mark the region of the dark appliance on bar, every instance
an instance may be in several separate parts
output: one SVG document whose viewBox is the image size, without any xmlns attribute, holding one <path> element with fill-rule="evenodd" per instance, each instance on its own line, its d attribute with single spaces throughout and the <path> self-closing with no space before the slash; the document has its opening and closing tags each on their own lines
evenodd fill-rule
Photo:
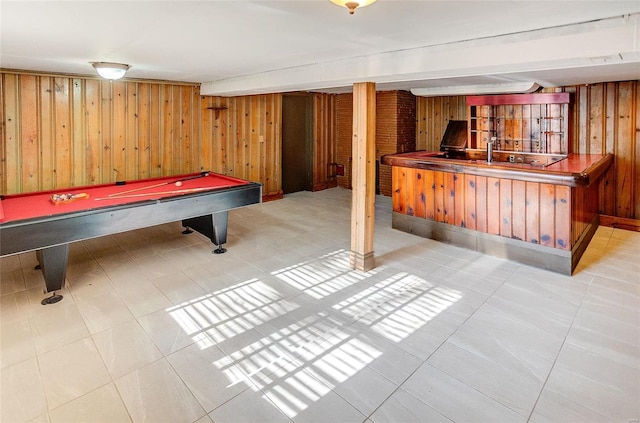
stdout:
<svg viewBox="0 0 640 423">
<path fill-rule="evenodd" d="M 443 136 L 440 146 L 440 151 L 445 153 L 445 157 L 452 158 L 458 158 L 462 159 L 466 158 L 466 149 L 468 133 L 467 132 L 467 120 L 450 120 Z"/>
</svg>

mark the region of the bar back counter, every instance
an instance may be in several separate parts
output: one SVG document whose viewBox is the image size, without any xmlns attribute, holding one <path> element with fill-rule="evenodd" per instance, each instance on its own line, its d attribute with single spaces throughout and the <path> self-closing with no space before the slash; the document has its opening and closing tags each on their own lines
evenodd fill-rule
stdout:
<svg viewBox="0 0 640 423">
<path fill-rule="evenodd" d="M 452 154 L 447 151 L 431 152 L 421 151 L 383 156 L 382 163 L 392 166 L 393 227 L 410 233 L 569 275 L 571 275 L 598 226 L 598 211 L 599 179 L 613 162 L 613 155 L 586 155 L 568 154 L 568 124 L 569 94 L 541 94 L 467 97 L 469 119 L 466 149 Z"/>
</svg>

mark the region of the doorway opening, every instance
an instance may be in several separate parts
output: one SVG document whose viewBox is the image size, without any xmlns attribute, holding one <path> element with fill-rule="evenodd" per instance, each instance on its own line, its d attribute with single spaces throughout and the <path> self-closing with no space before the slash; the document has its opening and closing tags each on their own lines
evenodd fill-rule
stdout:
<svg viewBox="0 0 640 423">
<path fill-rule="evenodd" d="M 283 94 L 282 115 L 282 189 L 285 194 L 308 190 L 312 191 L 313 177 L 312 171 L 313 163 L 312 123 L 313 113 L 313 97 L 309 94 Z"/>
</svg>

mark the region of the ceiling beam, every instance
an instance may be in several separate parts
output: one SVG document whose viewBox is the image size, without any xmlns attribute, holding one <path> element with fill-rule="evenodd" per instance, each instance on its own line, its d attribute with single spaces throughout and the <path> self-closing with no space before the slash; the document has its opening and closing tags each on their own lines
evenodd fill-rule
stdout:
<svg viewBox="0 0 640 423">
<path fill-rule="evenodd" d="M 339 89 L 349 90 L 354 83 L 366 81 L 375 82 L 379 89 L 401 82 L 413 83 L 412 88 L 425 88 L 435 85 L 443 85 L 437 80 L 465 78 L 467 85 L 487 83 L 485 78 L 504 75 L 504 82 L 536 81 L 543 86 L 548 86 L 547 81 L 533 79 L 527 74 L 548 72 L 560 69 L 580 69 L 598 67 L 601 72 L 608 66 L 631 65 L 640 70 L 640 13 L 626 16 L 498 36 L 388 52 L 372 55 L 288 68 L 203 83 L 201 89 L 203 95 L 231 96 L 294 91 L 329 91 Z M 467 81 L 474 78 L 478 80 L 474 84 Z M 605 82 L 600 80 L 579 82 Z"/>
</svg>

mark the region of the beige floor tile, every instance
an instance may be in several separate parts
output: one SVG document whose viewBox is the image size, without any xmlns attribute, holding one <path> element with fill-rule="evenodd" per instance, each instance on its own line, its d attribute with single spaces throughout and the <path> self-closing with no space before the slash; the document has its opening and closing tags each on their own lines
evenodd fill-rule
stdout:
<svg viewBox="0 0 640 423">
<path fill-rule="evenodd" d="M 14 269 L 9 271 L 3 271 L 0 280 L 0 295 L 7 295 L 26 290 L 26 286 L 24 277 L 21 269 Z"/>
<path fill-rule="evenodd" d="M 136 263 L 147 278 L 151 280 L 172 274 L 176 270 L 173 263 L 169 262 L 161 255 L 149 255 L 147 256 L 139 257 L 134 259 Z"/>
<path fill-rule="evenodd" d="M 344 399 L 362 414 L 368 416 L 397 389 L 397 385 L 382 376 L 367 366 L 346 379 L 345 381 L 335 386 L 334 392 Z"/>
<path fill-rule="evenodd" d="M 599 414 L 552 391 L 545 389 L 542 393 L 536 405 L 536 407 L 531 417 L 530 422 L 537 423 L 555 423 L 559 422 L 574 423 L 611 423 L 615 421 L 613 418 Z"/>
<path fill-rule="evenodd" d="M 466 322 L 449 338 L 448 342 L 491 363 L 508 369 L 515 376 L 531 377 L 544 380 L 560 350 L 565 335 L 553 335 L 530 324 L 526 320 L 516 319 L 505 313 L 494 311 L 489 313 L 484 310 L 477 313 Z M 565 328 L 565 334 L 569 328 Z"/>
<path fill-rule="evenodd" d="M 93 297 L 97 297 L 113 289 L 106 273 L 101 269 L 98 270 L 90 271 L 80 274 L 68 279 L 69 284 L 68 285 L 69 290 L 77 300 L 81 298 L 87 300 Z"/>
<path fill-rule="evenodd" d="M 574 373 L 606 387 L 612 394 L 622 398 L 626 397 L 640 399 L 640 368 L 625 365 L 614 360 L 606 356 L 602 356 L 593 352 L 565 344 L 557 360 L 556 365 L 559 369 Z M 640 401 L 636 404 L 640 411 Z"/>
<path fill-rule="evenodd" d="M 228 274 L 223 272 L 216 266 L 194 266 L 183 270 L 183 273 L 189 277 L 193 281 L 203 288 L 205 292 L 210 293 L 225 288 L 230 285 L 237 283 L 236 278 L 231 276 Z"/>
<path fill-rule="evenodd" d="M 25 293 L 25 297 L 21 296 L 22 292 L 16 293 L 16 297 L 20 303 L 20 307 L 24 310 L 23 318 L 26 316 L 33 317 L 39 314 L 54 307 L 50 307 L 60 304 L 49 304 L 45 306 L 42 303 L 43 300 L 49 298 L 53 295 L 61 295 L 65 300 L 64 306 L 69 306 L 75 304 L 75 301 L 68 288 L 68 283 L 60 290 L 53 292 L 45 293 L 45 284 L 43 279 L 38 286 L 33 288 L 28 288 Z M 27 302 L 23 302 L 25 298 L 26 297 Z"/>
<path fill-rule="evenodd" d="M 189 317 L 185 318 L 181 307 L 177 306 L 171 306 L 171 307 L 148 314 L 137 320 L 157 347 L 165 356 L 181 349 L 195 342 L 208 338 L 204 330 L 200 327 L 194 324 L 193 320 Z"/>
<path fill-rule="evenodd" d="M 98 350 L 112 379 L 116 379 L 141 368 L 149 364 L 162 358 L 163 356 L 142 328 L 137 321 L 131 321 L 93 335 L 93 339 Z"/>
<path fill-rule="evenodd" d="M 527 416 L 520 415 L 506 406 L 447 374 L 426 363 L 419 369 L 402 385 L 403 389 L 416 397 L 421 401 L 453 421 L 460 422 L 526 422 Z"/>
<path fill-rule="evenodd" d="M 113 247 L 97 250 L 92 252 L 99 264 L 102 269 L 106 271 L 109 269 L 114 267 L 130 265 L 134 260 L 128 255 L 126 251 L 119 246 L 115 245 Z"/>
<path fill-rule="evenodd" d="M 20 254 L 15 255 L 7 256 L 0 258 L 0 275 L 3 275 L 5 273 L 21 269 Z"/>
<path fill-rule="evenodd" d="M 31 324 L 34 335 L 34 342 L 37 353 L 44 353 L 69 344 L 89 336 L 89 332 L 80 312 L 74 302 L 67 301 L 69 296 L 65 296 L 63 300 L 55 304 L 44 306 L 40 305 L 40 312 L 31 318 Z"/>
<path fill-rule="evenodd" d="M 395 344 L 378 335 L 368 330 L 361 330 L 353 337 L 376 352 L 374 359 L 368 363 L 367 367 L 375 371 L 398 386 L 402 383 L 422 364 L 423 360 L 405 351 Z"/>
<path fill-rule="evenodd" d="M 569 401 L 573 404 L 577 404 L 579 408 L 589 410 L 589 415 L 601 415 L 610 420 L 626 422 L 635 420 L 640 413 L 637 396 L 627 393 L 622 393 L 616 388 L 612 389 L 609 385 L 557 365 L 550 376 L 544 389 L 555 393 L 565 403 Z"/>
<path fill-rule="evenodd" d="M 36 354 L 31 327 L 29 319 L 18 320 L 7 323 L 0 321 L 0 341 L 2 349 L 0 356 L 0 369 L 34 357 Z"/>
<path fill-rule="evenodd" d="M 29 420 L 28 423 L 51 423 L 51 421 L 48 413 L 46 413 L 42 415 L 37 417 L 32 420 Z"/>
<path fill-rule="evenodd" d="M 90 253 L 85 251 L 81 254 L 70 251 L 69 256 L 69 260 L 67 268 L 67 277 L 70 279 L 77 278 L 87 273 L 94 272 L 99 272 L 103 270 L 98 262 Z"/>
<path fill-rule="evenodd" d="M 29 252 L 25 253 L 22 253 L 17 255 L 20 261 L 22 270 L 23 269 L 32 270 L 34 270 L 34 267 L 38 264 L 37 257 L 35 253 L 36 252 Z"/>
<path fill-rule="evenodd" d="M 0 371 L 0 420 L 3 422 L 24 422 L 35 418 L 41 415 L 47 411 L 47 403 L 45 397 L 45 393 L 37 361 L 34 357 L 11 366 L 4 368 Z"/>
<path fill-rule="evenodd" d="M 31 309 L 29 298 L 28 291 L 21 291 L 19 292 L 0 296 L 0 324 L 10 324 L 17 321 L 23 320 L 31 315 L 30 309 Z"/>
<path fill-rule="evenodd" d="M 629 344 L 635 347 L 640 347 L 640 323 L 637 321 L 629 321 L 623 322 L 619 320 L 619 314 L 614 319 L 599 312 L 595 312 L 585 308 L 581 308 L 578 312 L 573 324 L 573 328 L 583 329 L 613 340 Z"/>
<path fill-rule="evenodd" d="M 110 288 L 101 295 L 89 298 L 83 297 L 76 300 L 77 307 L 83 318 L 90 333 L 95 334 L 114 327 L 126 322 L 131 321 L 134 317 L 127 306 L 113 288 Z"/>
<path fill-rule="evenodd" d="M 206 413 L 181 379 L 166 360 L 162 359 L 129 374 L 115 381 L 116 386 L 134 423 L 167 421 L 174 423 L 191 423 L 203 417 Z"/>
<path fill-rule="evenodd" d="M 127 287 L 135 283 L 148 279 L 143 269 L 137 265 L 137 263 L 132 259 L 131 259 L 118 265 L 109 266 L 105 266 L 104 270 L 109 280 L 114 287 L 118 289 Z"/>
<path fill-rule="evenodd" d="M 145 277 L 140 278 L 133 278 L 128 283 L 119 285 L 116 289 L 120 297 L 134 316 L 138 318 L 172 306 L 171 301 L 149 280 Z"/>
<path fill-rule="evenodd" d="M 640 369 L 640 345 L 633 345 L 627 342 L 610 338 L 603 334 L 591 331 L 587 328 L 581 328 L 573 327 L 566 339 L 566 344 L 581 350 L 588 351 L 597 355 L 608 358 L 619 363 L 636 369 Z"/>
<path fill-rule="evenodd" d="M 212 419 L 207 415 L 204 416 L 196 421 L 195 423 L 214 423 Z"/>
<path fill-rule="evenodd" d="M 362 422 L 365 416 L 334 392 L 330 391 L 316 400 L 312 402 L 307 399 L 305 408 L 297 412 L 292 418 L 293 422 L 298 423 L 314 422 L 323 423 L 329 423 L 338 421 L 346 423 L 353 423 Z M 298 388 L 295 384 L 293 388 Z M 310 398 L 314 398 L 313 393 Z"/>
<path fill-rule="evenodd" d="M 203 288 L 188 277 L 185 273 L 178 271 L 165 276 L 158 277 L 151 280 L 154 285 L 175 305 L 195 300 L 204 296 L 206 292 Z"/>
<path fill-rule="evenodd" d="M 505 353 L 500 363 L 485 359 L 447 342 L 434 353 L 426 362 L 431 365 L 522 415 L 527 416 L 533 408 L 538 394 L 541 390 L 546 376 L 552 365 L 551 361 L 546 362 L 546 373 L 541 374 L 540 368 L 542 364 L 537 365 L 538 369 L 531 370 L 531 363 L 524 363 L 516 358 L 509 360 L 504 360 Z M 510 351 L 515 356 L 520 351 Z"/>
<path fill-rule="evenodd" d="M 451 423 L 451 420 L 403 389 L 398 389 L 393 395 L 384 402 L 370 417 L 370 421 L 374 423 L 396 423 L 400 422 L 407 423 Z"/>
<path fill-rule="evenodd" d="M 103 362 L 91 338 L 83 338 L 83 339 L 48 352 L 39 356 L 38 359 L 49 410 L 52 410 L 70 401 L 82 396 L 107 383 L 111 380 Z"/>
<path fill-rule="evenodd" d="M 222 406 L 212 411 L 209 415 L 212 420 L 216 423 L 251 423 L 261 421 L 272 423 L 290 423 L 291 421 L 276 405 L 263 395 L 260 391 L 246 390 L 241 394 L 233 398 Z"/>
<path fill-rule="evenodd" d="M 169 362 L 194 395 L 205 411 L 210 412 L 251 387 L 245 375 L 234 365 L 233 360 L 229 358 L 215 346 L 203 348 L 195 344 L 167 356 Z"/>
<path fill-rule="evenodd" d="M 118 248 L 117 244 L 113 236 L 104 236 L 83 241 L 84 246 L 86 247 L 87 251 L 94 253 L 102 253 L 113 248 Z"/>
<path fill-rule="evenodd" d="M 193 246 L 186 246 L 162 253 L 160 255 L 167 264 L 171 265 L 174 270 L 174 272 L 186 269 L 193 266 L 202 266 L 210 263 L 214 263 L 217 256 L 219 255 L 211 254 L 211 252 L 214 248 L 213 244 L 208 248 L 201 244 L 197 244 Z"/>
<path fill-rule="evenodd" d="M 87 422 L 96 423 L 127 423 L 131 422 L 129 415 L 114 385 L 110 383 L 69 402 L 49 412 L 50 419 L 51 423 Z"/>
</svg>

